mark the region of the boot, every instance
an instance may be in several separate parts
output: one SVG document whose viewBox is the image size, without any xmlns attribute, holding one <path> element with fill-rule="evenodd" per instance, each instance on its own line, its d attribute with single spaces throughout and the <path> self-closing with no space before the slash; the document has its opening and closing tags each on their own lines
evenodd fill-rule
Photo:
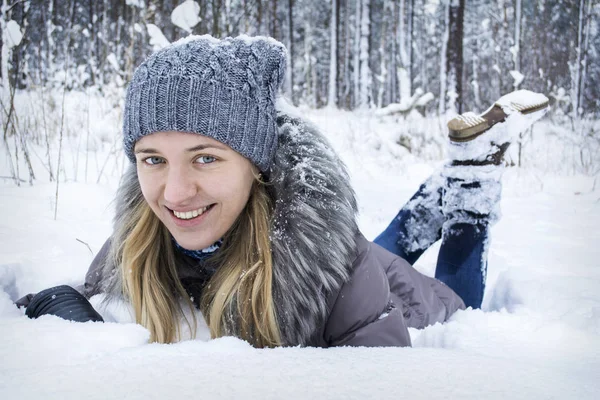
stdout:
<svg viewBox="0 0 600 400">
<path fill-rule="evenodd" d="M 548 109 L 548 98 L 541 94 L 525 90 L 519 90 L 503 96 L 482 114 L 478 115 L 468 112 L 454 118 L 448 122 L 450 145 L 450 156 L 452 160 L 452 165 L 500 165 L 503 161 L 504 154 L 514 139 L 544 115 Z"/>
</svg>

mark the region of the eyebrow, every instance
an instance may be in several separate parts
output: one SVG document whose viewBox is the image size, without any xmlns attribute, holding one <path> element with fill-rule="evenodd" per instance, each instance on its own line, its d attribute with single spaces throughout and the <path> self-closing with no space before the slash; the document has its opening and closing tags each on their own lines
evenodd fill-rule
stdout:
<svg viewBox="0 0 600 400">
<path fill-rule="evenodd" d="M 185 151 L 190 152 L 194 152 L 204 150 L 208 148 L 213 148 L 223 150 L 227 150 L 224 146 L 216 144 L 201 144 L 185 150 Z M 139 148 L 141 149 L 136 149 L 134 153 L 137 154 L 153 154 L 160 153 L 160 151 L 156 149 L 152 148 Z"/>
</svg>

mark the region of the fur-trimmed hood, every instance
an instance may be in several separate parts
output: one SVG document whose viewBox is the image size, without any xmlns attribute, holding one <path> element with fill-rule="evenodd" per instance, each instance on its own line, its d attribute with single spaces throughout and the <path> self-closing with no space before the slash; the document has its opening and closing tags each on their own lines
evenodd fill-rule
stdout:
<svg viewBox="0 0 600 400">
<path fill-rule="evenodd" d="M 277 315 L 283 343 L 287 345 L 308 345 L 314 342 L 327 320 L 330 305 L 329 301 L 349 279 L 356 254 L 356 244 L 358 229 L 356 221 L 357 205 L 346 169 L 328 142 L 316 127 L 300 119 L 281 113 L 277 117 L 278 135 L 278 145 L 270 173 L 270 187 L 274 202 L 274 210 L 270 233 L 274 268 L 273 290 Z M 133 164 L 125 174 L 117 194 L 114 232 L 118 232 L 142 195 L 137 176 L 136 168 Z M 113 263 L 107 262 L 101 276 L 112 278 L 105 280 L 104 290 L 110 296 L 121 296 L 121 278 Z M 125 238 L 112 237 L 113 243 L 118 243 Z"/>
</svg>

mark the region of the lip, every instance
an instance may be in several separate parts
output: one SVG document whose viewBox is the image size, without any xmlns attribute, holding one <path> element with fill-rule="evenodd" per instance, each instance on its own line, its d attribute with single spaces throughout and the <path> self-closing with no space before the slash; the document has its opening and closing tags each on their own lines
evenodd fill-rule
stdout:
<svg viewBox="0 0 600 400">
<path fill-rule="evenodd" d="M 207 215 L 211 212 L 215 205 L 216 204 L 211 204 L 205 212 L 198 216 L 190 219 L 183 220 L 176 217 L 171 209 L 167 208 L 167 212 L 168 212 L 175 225 L 179 227 L 191 227 L 196 226 L 202 223 L 206 219 Z M 200 208 L 202 207 L 197 207 Z"/>
</svg>

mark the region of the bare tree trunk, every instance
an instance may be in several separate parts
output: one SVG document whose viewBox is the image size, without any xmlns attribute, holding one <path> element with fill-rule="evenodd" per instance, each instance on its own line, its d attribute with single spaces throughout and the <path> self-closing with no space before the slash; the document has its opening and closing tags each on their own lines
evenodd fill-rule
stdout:
<svg viewBox="0 0 600 400">
<path fill-rule="evenodd" d="M 578 103 L 579 107 L 583 112 L 584 102 L 584 94 L 586 85 L 587 75 L 589 45 L 591 33 L 592 7 L 593 0 L 588 0 L 588 5 L 585 28 L 584 33 L 583 52 L 582 61 L 581 73 L 579 85 L 580 85 L 579 92 L 579 98 Z"/>
<path fill-rule="evenodd" d="M 94 6 L 95 2 L 92 0 L 88 0 L 88 17 L 90 22 L 89 25 L 90 36 L 89 37 L 90 41 L 88 44 L 88 58 L 87 62 L 90 69 L 90 77 L 91 83 L 93 86 L 96 82 L 96 58 L 94 52 L 94 45 L 96 38 L 96 27 L 94 10 Z"/>
<path fill-rule="evenodd" d="M 101 40 L 102 52 L 98 51 L 98 60 L 99 64 L 98 67 L 102 74 L 102 79 L 104 82 L 104 66 L 107 57 L 109 53 L 108 37 L 109 33 L 109 0 L 103 0 L 102 18 L 102 22 L 101 31 L 102 35 Z M 118 57 L 120 55 L 114 54 Z"/>
<path fill-rule="evenodd" d="M 305 30 L 304 51 L 306 59 L 305 74 L 305 93 L 306 99 L 310 107 L 316 108 L 318 103 L 318 95 L 317 88 L 318 86 L 316 69 L 314 63 L 312 29 L 309 20 L 305 20 Z"/>
<path fill-rule="evenodd" d="M 43 52 L 42 61 L 40 67 L 41 71 L 40 76 L 42 85 L 47 84 L 49 70 L 54 63 L 54 41 L 52 35 L 55 28 L 53 23 L 54 7 L 54 1 L 48 1 L 48 8 L 44 7 L 42 9 L 43 18 L 45 26 L 45 33 L 44 37 L 46 46 Z"/>
<path fill-rule="evenodd" d="M 351 109 L 352 107 L 350 94 L 351 84 L 352 81 L 350 64 L 351 58 L 350 25 L 350 11 L 348 5 L 350 0 L 344 0 L 344 45 L 343 68 L 343 95 L 342 95 L 344 107 L 346 109 Z"/>
<path fill-rule="evenodd" d="M 288 0 L 288 40 L 288 58 L 287 62 L 288 66 L 287 79 L 288 83 L 287 87 L 287 91 L 293 104 L 296 104 L 294 97 L 294 31 L 293 16 L 294 0 Z"/>
<path fill-rule="evenodd" d="M 221 16 L 221 12 L 222 0 L 212 0 L 212 36 L 217 37 L 217 38 L 221 36 L 220 22 Z"/>
<path fill-rule="evenodd" d="M 339 15 L 338 0 L 331 0 L 330 36 L 330 60 L 328 94 L 328 105 L 334 108 L 337 104 L 337 22 Z"/>
<path fill-rule="evenodd" d="M 445 18 L 445 26 L 444 34 L 442 38 L 441 58 L 440 67 L 440 86 L 439 103 L 438 112 L 440 116 L 444 117 L 446 113 L 447 72 L 447 55 L 449 46 L 450 30 L 450 2 L 453 0 L 445 0 L 445 10 L 444 14 Z"/>
<path fill-rule="evenodd" d="M 471 81 L 472 81 L 474 101 L 475 109 L 480 110 L 481 108 L 481 103 L 479 81 L 479 77 L 478 73 L 479 67 L 479 60 L 478 56 L 479 44 L 479 38 L 475 37 L 472 42 L 472 66 L 473 72 Z"/>
<path fill-rule="evenodd" d="M 397 63 L 399 43 L 398 37 L 399 33 L 399 11 L 400 9 L 396 1 L 392 1 L 392 19 L 393 23 L 392 28 L 392 53 L 390 59 L 390 76 L 388 90 L 389 91 L 388 96 L 390 98 L 390 102 L 394 103 L 397 102 L 398 63 Z"/>
<path fill-rule="evenodd" d="M 454 113 L 462 114 L 462 97 L 463 54 L 464 20 L 464 10 L 465 0 L 452 1 L 449 5 L 449 32 L 446 61 L 447 63 L 447 79 L 448 83 L 447 96 L 449 101 L 445 109 L 449 109 Z"/>
<path fill-rule="evenodd" d="M 372 96 L 372 82 L 371 71 L 369 63 L 370 57 L 370 48 L 369 43 L 371 38 L 370 31 L 370 0 L 362 0 L 362 5 L 360 27 L 360 85 L 359 106 L 366 107 L 371 107 L 373 101 Z"/>
<path fill-rule="evenodd" d="M 271 0 L 271 9 L 270 30 L 270 36 L 276 38 L 280 37 L 279 36 L 279 31 L 277 13 L 277 6 L 278 0 Z"/>
<path fill-rule="evenodd" d="M 521 64 L 520 60 L 521 56 L 520 51 L 521 29 L 521 15 L 522 7 L 521 0 L 516 0 L 515 7 L 515 26 L 514 49 L 513 53 L 514 63 L 514 67 L 515 71 L 521 73 Z M 518 89 L 520 82 L 515 79 L 514 88 L 515 90 Z"/>
<path fill-rule="evenodd" d="M 380 69 L 378 79 L 379 89 L 378 87 L 377 102 L 377 107 L 382 109 L 384 101 L 385 85 L 387 81 L 387 73 L 385 51 L 386 46 L 387 28 L 387 20 L 385 17 L 383 20 L 382 32 L 384 33 L 380 37 L 379 52 L 378 50 L 380 61 Z M 384 6 L 385 8 L 390 4 L 386 2 Z"/>
<path fill-rule="evenodd" d="M 398 35 L 400 62 L 398 69 L 393 72 L 397 73 L 399 95 L 400 101 L 404 98 L 408 99 L 412 94 L 412 90 L 409 69 L 410 71 L 410 57 L 409 55 L 412 45 L 409 31 L 405 22 L 407 12 L 406 11 L 406 4 L 405 0 L 400 0 L 398 15 L 398 20 L 399 30 Z"/>
<path fill-rule="evenodd" d="M 10 20 L 9 12 L 10 8 L 6 0 L 2 1 L 0 20 L 0 33 L 2 36 L 1 61 L 2 97 L 3 106 L 8 106 L 8 100 L 10 93 L 9 64 L 12 57 L 12 50 L 9 44 L 8 30 L 7 26 Z M 6 131 L 5 131 L 3 136 L 7 137 Z"/>
<path fill-rule="evenodd" d="M 257 31 L 259 34 L 263 34 L 262 23 L 263 17 L 263 13 L 262 0 L 256 0 L 257 16 Z"/>
<path fill-rule="evenodd" d="M 573 103 L 572 118 L 577 119 L 580 115 L 581 81 L 581 73 L 583 54 L 583 35 L 585 20 L 585 0 L 579 0 L 579 9 L 578 28 L 576 48 L 576 58 L 574 68 L 574 77 L 572 83 L 572 99 Z"/>
<path fill-rule="evenodd" d="M 44 133 L 46 148 L 46 156 L 48 164 L 49 178 L 50 182 L 54 180 L 52 161 L 51 154 L 50 135 L 47 128 L 46 110 L 46 101 L 44 97 L 45 87 L 41 87 L 42 105 L 42 114 Z"/>
<path fill-rule="evenodd" d="M 361 10 L 361 0 L 355 0 L 355 22 L 354 49 L 353 72 L 354 96 L 353 107 L 357 108 L 360 102 L 359 98 L 360 86 L 360 73 L 359 75 L 360 67 L 360 32 Z"/>
<path fill-rule="evenodd" d="M 409 79 L 408 79 L 410 86 L 409 91 L 412 95 L 413 80 L 414 76 L 413 75 L 413 57 L 414 59 L 413 42 L 414 37 L 413 35 L 414 13 L 414 0 L 409 0 L 408 15 L 408 31 L 407 29 L 408 37 L 408 51 L 409 55 L 408 62 L 408 73 Z"/>
<path fill-rule="evenodd" d="M 125 9 L 128 5 L 126 3 L 122 3 L 122 10 L 118 14 L 115 38 L 116 36 L 116 44 L 115 53 L 117 60 L 118 65 L 119 63 L 119 68 L 122 68 L 123 62 L 123 42 L 121 38 L 123 26 L 124 24 L 123 20 L 123 16 L 125 13 Z"/>
</svg>

